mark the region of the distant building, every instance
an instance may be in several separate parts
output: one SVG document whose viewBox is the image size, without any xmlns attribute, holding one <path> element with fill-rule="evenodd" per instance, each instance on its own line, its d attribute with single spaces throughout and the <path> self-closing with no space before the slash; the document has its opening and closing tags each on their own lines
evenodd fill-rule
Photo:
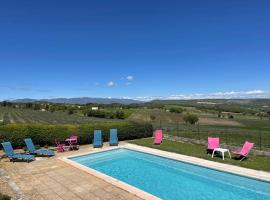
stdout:
<svg viewBox="0 0 270 200">
<path fill-rule="evenodd" d="M 100 108 L 96 107 L 92 107 L 92 110 L 98 110 Z"/>
</svg>

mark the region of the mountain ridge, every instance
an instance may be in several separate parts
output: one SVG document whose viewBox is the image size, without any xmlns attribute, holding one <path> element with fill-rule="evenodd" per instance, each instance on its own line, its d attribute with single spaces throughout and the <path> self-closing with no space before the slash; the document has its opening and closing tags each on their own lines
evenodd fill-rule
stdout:
<svg viewBox="0 0 270 200">
<path fill-rule="evenodd" d="M 136 100 L 132 99 L 111 98 L 101 98 L 83 97 L 76 97 L 72 98 L 60 98 L 42 99 L 32 99 L 30 98 L 16 99 L 9 102 L 22 103 L 26 103 L 43 102 L 56 103 L 75 104 L 86 104 L 90 103 L 103 104 L 110 104 L 115 103 L 124 104 L 143 103 L 143 101 Z"/>
</svg>

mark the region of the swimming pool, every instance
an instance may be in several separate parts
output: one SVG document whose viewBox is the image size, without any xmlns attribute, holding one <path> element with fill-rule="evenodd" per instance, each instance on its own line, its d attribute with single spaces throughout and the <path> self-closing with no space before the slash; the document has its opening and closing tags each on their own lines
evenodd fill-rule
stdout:
<svg viewBox="0 0 270 200">
<path fill-rule="evenodd" d="M 156 196 L 162 199 L 170 200 L 175 199 L 187 199 L 198 200 L 202 199 L 237 200 L 241 199 L 252 200 L 270 200 L 270 183 L 232 174 L 218 171 L 174 160 L 145 153 L 124 148 L 117 148 L 117 149 L 105 151 L 69 158 L 69 159 L 89 168 L 96 170 L 102 173 L 124 182 Z"/>
</svg>

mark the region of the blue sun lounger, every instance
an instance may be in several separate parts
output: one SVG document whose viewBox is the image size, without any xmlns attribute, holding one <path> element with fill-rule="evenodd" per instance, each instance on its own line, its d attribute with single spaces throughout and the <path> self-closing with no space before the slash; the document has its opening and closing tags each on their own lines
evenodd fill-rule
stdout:
<svg viewBox="0 0 270 200">
<path fill-rule="evenodd" d="M 103 143 L 102 142 L 102 137 L 101 130 L 94 130 L 94 135 L 93 146 L 94 148 L 98 147 L 102 147 Z"/>
<path fill-rule="evenodd" d="M 24 154 L 15 153 L 12 146 L 10 142 L 3 142 L 5 143 L 1 143 L 4 149 L 6 155 L 10 160 L 14 162 L 16 160 L 23 160 L 28 162 L 35 159 L 36 158 L 32 155 L 28 155 Z"/>
<path fill-rule="evenodd" d="M 110 146 L 118 145 L 118 138 L 117 129 L 110 129 L 110 141 L 109 142 Z"/>
<path fill-rule="evenodd" d="M 24 140 L 27 147 L 28 152 L 31 154 L 37 155 L 50 156 L 54 156 L 54 152 L 51 150 L 42 149 L 40 150 L 36 150 L 36 149 L 33 143 L 31 138 L 28 138 L 24 139 Z"/>
</svg>

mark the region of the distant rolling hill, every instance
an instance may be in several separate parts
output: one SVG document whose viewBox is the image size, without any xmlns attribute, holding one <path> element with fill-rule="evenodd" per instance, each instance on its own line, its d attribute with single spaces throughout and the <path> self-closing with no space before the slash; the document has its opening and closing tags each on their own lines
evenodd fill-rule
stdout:
<svg viewBox="0 0 270 200">
<path fill-rule="evenodd" d="M 136 100 L 130 99 L 126 99 L 108 98 L 97 98 L 83 97 L 79 97 L 77 98 L 61 98 L 43 99 L 28 99 L 30 98 L 12 100 L 11 102 L 25 103 L 42 102 L 58 103 L 69 104 L 86 104 L 90 103 L 103 104 L 110 104 L 114 103 L 125 104 L 142 103 L 144 102 Z"/>
</svg>

